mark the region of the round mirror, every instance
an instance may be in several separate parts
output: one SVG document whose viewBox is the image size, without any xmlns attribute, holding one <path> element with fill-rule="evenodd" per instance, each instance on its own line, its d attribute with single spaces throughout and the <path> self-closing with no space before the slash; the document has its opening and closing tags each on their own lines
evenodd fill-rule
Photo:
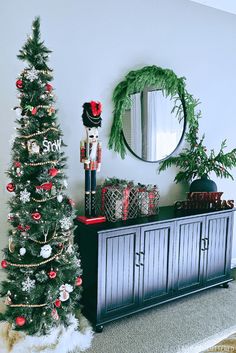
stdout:
<svg viewBox="0 0 236 353">
<path fill-rule="evenodd" d="M 187 93 L 184 77 L 177 77 L 175 73 L 171 70 L 155 66 L 147 66 L 135 71 L 130 71 L 120 83 L 115 87 L 112 99 L 114 104 L 113 119 L 108 147 L 119 153 L 123 159 L 126 154 L 126 146 L 137 157 L 145 161 L 152 162 L 158 162 L 167 159 L 177 148 L 184 136 L 185 130 L 187 123 L 190 130 L 196 128 L 196 121 L 194 113 L 194 109 L 198 103 L 191 94 Z"/>
<path fill-rule="evenodd" d="M 161 90 L 150 87 L 146 87 L 143 91 L 130 95 L 130 102 L 129 107 L 123 112 L 122 119 L 123 133 L 126 145 L 131 152 L 137 157 L 148 162 L 156 162 L 164 159 L 171 155 L 177 148 L 183 137 L 185 129 L 185 119 L 177 116 L 175 109 L 175 101 L 163 96 L 163 91 Z"/>
</svg>

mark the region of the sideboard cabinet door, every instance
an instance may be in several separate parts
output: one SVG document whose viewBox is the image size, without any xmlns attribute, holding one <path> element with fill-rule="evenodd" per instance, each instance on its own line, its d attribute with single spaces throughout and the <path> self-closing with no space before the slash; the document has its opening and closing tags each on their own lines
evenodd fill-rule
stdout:
<svg viewBox="0 0 236 353">
<path fill-rule="evenodd" d="M 206 229 L 205 240 L 206 246 L 205 277 L 205 281 L 207 285 L 209 285 L 217 281 L 223 280 L 227 277 L 230 277 L 231 256 L 232 242 L 232 212 L 228 213 L 225 213 L 214 215 L 207 216 L 206 221 Z"/>
<path fill-rule="evenodd" d="M 118 317 L 123 315 L 127 312 L 132 312 L 138 305 L 139 260 L 140 234 L 139 228 L 127 228 L 122 230 L 100 233 L 98 235 L 99 239 L 98 248 L 98 291 L 97 324 L 101 321 L 108 320 L 114 317 Z"/>
<path fill-rule="evenodd" d="M 204 245 L 203 236 L 205 228 L 205 222 L 203 217 L 195 217 L 177 221 L 176 224 L 175 255 L 174 271 L 175 273 L 175 290 L 181 294 L 181 292 L 192 291 L 202 286 L 203 282 L 204 251 Z"/>
<path fill-rule="evenodd" d="M 171 284 L 172 278 L 171 274 L 172 270 L 173 248 L 174 222 L 171 222 L 163 224 L 142 227 L 141 230 L 140 267 L 140 288 L 141 306 L 148 306 L 158 302 L 163 301 L 172 295 L 172 286 Z"/>
</svg>

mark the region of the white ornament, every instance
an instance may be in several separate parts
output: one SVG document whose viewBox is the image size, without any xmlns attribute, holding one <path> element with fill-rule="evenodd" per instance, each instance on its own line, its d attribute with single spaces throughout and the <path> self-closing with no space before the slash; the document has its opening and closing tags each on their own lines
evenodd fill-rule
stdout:
<svg viewBox="0 0 236 353">
<path fill-rule="evenodd" d="M 63 199 L 63 196 L 61 194 L 57 196 L 57 199 L 59 203 L 61 203 Z"/>
<path fill-rule="evenodd" d="M 68 187 L 68 183 L 66 179 L 64 179 L 63 183 L 65 188 L 67 188 Z"/>
<path fill-rule="evenodd" d="M 8 216 L 8 221 L 12 221 L 14 217 L 14 214 L 13 213 L 9 213 Z"/>
<path fill-rule="evenodd" d="M 31 196 L 30 192 L 28 192 L 25 188 L 24 190 L 20 192 L 20 201 L 24 203 L 29 202 L 30 200 L 30 194 Z"/>
<path fill-rule="evenodd" d="M 81 265 L 81 260 L 77 258 L 75 261 L 75 265 L 78 267 L 82 266 Z"/>
<path fill-rule="evenodd" d="M 65 301 L 68 300 L 70 295 L 68 294 L 71 293 L 73 291 L 73 287 L 71 285 L 66 283 L 66 284 L 60 286 L 59 291 L 60 289 L 60 294 L 59 298 L 61 301 Z"/>
<path fill-rule="evenodd" d="M 52 247 L 48 244 L 44 245 L 42 248 L 41 246 L 40 256 L 42 256 L 44 258 L 49 258 L 51 255 L 52 251 Z"/>
<path fill-rule="evenodd" d="M 44 146 L 43 152 L 56 152 L 60 151 L 61 147 L 62 140 L 60 139 L 52 141 L 54 142 L 50 141 L 46 140 L 48 139 L 44 139 L 43 144 L 43 148 Z"/>
<path fill-rule="evenodd" d="M 40 146 L 38 145 L 36 140 L 30 139 L 32 140 L 28 140 L 27 145 L 27 146 L 29 153 L 34 154 L 39 154 L 40 152 Z"/>
<path fill-rule="evenodd" d="M 23 282 L 22 283 L 22 291 L 25 291 L 30 292 L 31 290 L 31 289 L 35 288 L 35 280 L 31 280 L 28 276 L 27 279 Z"/>
<path fill-rule="evenodd" d="M 71 243 L 67 248 L 66 251 L 66 253 L 71 254 L 74 252 L 73 249 L 73 247 Z"/>
<path fill-rule="evenodd" d="M 18 167 L 17 166 L 16 171 L 17 176 L 21 176 L 23 174 L 23 170 L 22 172 L 20 167 Z"/>
<path fill-rule="evenodd" d="M 21 256 L 24 256 L 26 252 L 26 249 L 22 247 L 23 248 L 20 248 L 19 252 Z"/>
<path fill-rule="evenodd" d="M 22 109 L 20 107 L 16 107 L 14 108 L 16 115 L 17 118 L 21 118 L 22 117 L 21 113 L 22 115 Z"/>
<path fill-rule="evenodd" d="M 38 78 L 38 71 L 34 68 L 30 69 L 32 70 L 27 70 L 27 74 L 26 72 L 25 76 L 28 80 L 32 82 Z"/>
<path fill-rule="evenodd" d="M 60 220 L 61 228 L 65 230 L 69 230 L 71 226 L 71 221 L 70 217 L 65 217 L 65 216 Z"/>
</svg>

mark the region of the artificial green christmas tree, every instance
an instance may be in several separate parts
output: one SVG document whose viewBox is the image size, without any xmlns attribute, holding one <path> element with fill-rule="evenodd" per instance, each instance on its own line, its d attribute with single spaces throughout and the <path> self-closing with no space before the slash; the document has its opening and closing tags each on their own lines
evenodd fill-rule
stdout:
<svg viewBox="0 0 236 353">
<path fill-rule="evenodd" d="M 40 39 L 40 21 L 37 17 L 33 23 L 33 31 L 17 57 L 28 64 L 18 77 L 16 83 L 18 93 L 19 105 L 14 108 L 18 114 L 17 125 L 17 135 L 13 141 L 12 152 L 12 160 L 8 175 L 10 179 L 7 190 L 13 194 L 9 203 L 10 207 L 9 220 L 11 227 L 9 234 L 9 246 L 4 251 L 4 256 L 1 264 L 7 273 L 7 279 L 1 283 L 1 296 L 5 297 L 6 310 L 0 319 L 7 321 L 13 330 L 22 331 L 27 335 L 36 336 L 51 334 L 54 329 L 63 328 L 60 334 L 60 340 L 67 329 L 77 326 L 74 314 L 79 305 L 82 287 L 82 271 L 77 250 L 73 243 L 73 220 L 74 216 L 73 201 L 66 196 L 65 191 L 67 183 L 64 171 L 66 159 L 61 149 L 64 145 L 62 141 L 62 132 L 57 122 L 57 111 L 55 107 L 55 98 L 52 83 L 52 72 L 47 63 L 50 51 Z M 69 347 L 73 348 L 81 346 L 79 341 L 72 347 L 68 336 L 68 344 L 60 352 L 69 351 Z M 73 332 L 74 340 L 76 340 L 75 332 Z"/>
</svg>

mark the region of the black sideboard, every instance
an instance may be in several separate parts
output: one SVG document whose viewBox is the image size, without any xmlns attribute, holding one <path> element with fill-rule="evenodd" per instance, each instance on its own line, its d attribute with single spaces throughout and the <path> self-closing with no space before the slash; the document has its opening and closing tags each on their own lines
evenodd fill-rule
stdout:
<svg viewBox="0 0 236 353">
<path fill-rule="evenodd" d="M 77 228 L 75 232 L 75 241 L 79 246 L 83 271 L 83 295 L 82 302 L 84 306 L 84 314 L 94 325 L 97 331 L 101 332 L 105 323 L 128 315 L 184 296 L 220 284 L 228 288 L 228 282 L 232 280 L 230 276 L 231 256 L 233 229 L 233 210 L 226 210 L 195 215 L 176 217 L 173 207 L 162 207 L 157 216 L 114 223 L 105 223 L 94 225 L 87 225 L 77 222 Z"/>
</svg>

